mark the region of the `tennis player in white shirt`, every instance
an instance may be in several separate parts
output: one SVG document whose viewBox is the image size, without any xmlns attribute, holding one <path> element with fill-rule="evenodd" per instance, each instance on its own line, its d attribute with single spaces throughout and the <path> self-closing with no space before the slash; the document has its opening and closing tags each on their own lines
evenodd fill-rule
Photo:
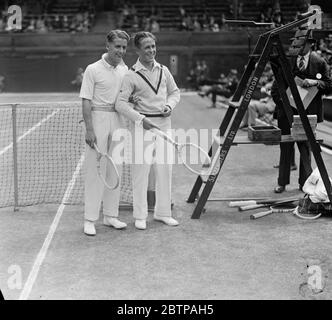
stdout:
<svg viewBox="0 0 332 320">
<path fill-rule="evenodd" d="M 86 148 L 84 170 L 85 168 L 85 195 L 84 218 L 84 233 L 91 236 L 96 235 L 95 222 L 98 220 L 101 203 L 103 201 L 103 224 L 118 229 L 122 229 L 126 227 L 125 223 L 118 220 L 120 195 L 120 187 L 114 190 L 107 189 L 99 178 L 97 172 L 97 162 L 96 153 L 93 149 L 95 142 L 101 152 L 111 154 L 114 147 L 114 142 L 112 142 L 112 134 L 121 127 L 121 122 L 118 114 L 115 109 L 115 102 L 118 95 L 123 78 L 128 71 L 128 68 L 123 61 L 130 38 L 128 34 L 121 30 L 112 30 L 107 34 L 106 41 L 107 52 L 102 55 L 101 59 L 87 67 L 84 73 L 80 94 L 80 98 L 82 98 L 82 108 L 86 129 Z M 117 167 L 120 177 L 122 172 L 122 166 L 120 163 Z M 101 169 L 105 172 L 105 167 Z"/>
</svg>

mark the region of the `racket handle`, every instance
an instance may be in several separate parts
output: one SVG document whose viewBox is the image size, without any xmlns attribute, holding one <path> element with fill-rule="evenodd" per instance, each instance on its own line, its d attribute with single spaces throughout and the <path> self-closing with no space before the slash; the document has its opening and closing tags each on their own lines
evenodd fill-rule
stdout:
<svg viewBox="0 0 332 320">
<path fill-rule="evenodd" d="M 265 211 L 250 215 L 250 219 L 254 219 L 252 220 L 256 219 L 266 216 L 270 214 L 272 214 L 273 211 L 271 210 L 267 211 Z"/>
<path fill-rule="evenodd" d="M 264 207 L 268 206 L 264 204 L 257 204 L 253 205 L 241 206 L 239 208 L 239 211 L 244 211 L 251 210 L 263 207 Z"/>
<path fill-rule="evenodd" d="M 244 200 L 242 201 L 233 201 L 229 202 L 229 207 L 238 207 L 242 206 L 255 205 L 257 204 L 255 200 Z"/>
</svg>

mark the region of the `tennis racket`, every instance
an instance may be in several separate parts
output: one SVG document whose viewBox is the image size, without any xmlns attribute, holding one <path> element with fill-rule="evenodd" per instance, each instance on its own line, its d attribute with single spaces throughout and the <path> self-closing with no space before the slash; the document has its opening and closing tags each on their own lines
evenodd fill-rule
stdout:
<svg viewBox="0 0 332 320">
<path fill-rule="evenodd" d="M 253 205 L 241 206 L 239 207 L 239 211 L 244 211 L 251 210 L 263 207 L 267 207 L 272 206 L 283 204 L 291 203 L 299 200 L 298 197 L 292 197 L 294 198 L 289 198 L 279 199 L 281 200 L 266 203 Z"/>
<path fill-rule="evenodd" d="M 261 212 L 254 214 L 250 215 L 250 219 L 256 219 L 275 213 L 290 213 L 295 211 L 296 205 L 292 204 L 282 204 L 280 205 L 270 206 L 270 210 Z"/>
<path fill-rule="evenodd" d="M 120 183 L 120 176 L 116 166 L 112 158 L 106 153 L 102 153 L 99 149 L 96 143 L 95 142 L 93 150 L 94 149 L 96 153 L 97 165 L 96 164 L 97 172 L 98 176 L 103 183 L 105 187 L 109 189 L 110 190 L 114 190 L 118 188 Z M 116 179 L 114 185 L 112 185 L 108 183 L 106 178 L 102 172 L 102 162 L 106 162 L 106 176 L 108 171 L 107 169 L 109 169 L 109 171 L 113 170 L 115 174 Z M 84 123 L 84 120 L 80 120 L 79 123 L 82 127 Z"/>
<path fill-rule="evenodd" d="M 120 177 L 116 166 L 113 160 L 107 153 L 103 153 L 101 152 L 96 144 L 94 144 L 94 150 L 96 151 L 97 155 L 97 172 L 99 177 L 107 189 L 108 188 L 109 190 L 113 190 L 118 188 L 120 183 Z M 110 185 L 106 180 L 106 179 L 103 174 L 101 169 L 103 160 L 104 161 L 106 162 L 106 172 L 108 167 L 115 172 L 116 180 L 115 178 L 115 183 L 114 185 Z"/>
<path fill-rule="evenodd" d="M 271 205 L 272 205 L 275 203 L 281 203 L 285 201 L 293 201 L 298 200 L 298 196 L 294 196 L 292 197 L 288 197 L 276 199 L 277 198 L 269 198 L 261 199 L 253 200 L 255 199 L 240 201 L 232 201 L 229 203 L 229 207 L 241 207 L 253 205 L 260 205 L 262 204 L 266 206 Z"/>
<path fill-rule="evenodd" d="M 293 214 L 300 218 L 306 220 L 314 220 L 319 218 L 322 214 L 320 213 L 315 216 L 307 216 L 301 215 L 298 211 L 298 206 L 294 209 L 293 213 L 295 213 Z"/>
<path fill-rule="evenodd" d="M 176 142 L 169 136 L 163 132 L 155 128 L 150 130 L 161 137 L 166 141 L 173 145 L 178 154 L 180 160 L 183 165 L 190 171 L 195 174 L 200 175 L 204 173 L 208 169 L 201 169 L 204 168 L 210 167 L 211 163 L 211 158 L 205 150 L 199 146 L 193 143 L 188 143 L 180 144 Z M 194 160 L 194 157 L 196 161 L 191 161 L 190 160 L 188 164 L 187 158 Z"/>
</svg>

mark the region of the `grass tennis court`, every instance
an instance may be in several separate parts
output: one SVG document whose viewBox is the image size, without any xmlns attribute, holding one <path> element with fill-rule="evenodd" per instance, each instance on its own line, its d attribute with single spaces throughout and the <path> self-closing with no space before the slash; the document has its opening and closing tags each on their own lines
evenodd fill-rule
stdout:
<svg viewBox="0 0 332 320">
<path fill-rule="evenodd" d="M 89 238 L 83 234 L 83 205 L 43 204 L 23 207 L 15 213 L 12 207 L 0 209 L 0 240 L 2 247 L 0 254 L 0 287 L 6 299 L 213 299 L 304 299 L 299 293 L 299 287 L 304 281 L 303 274 L 307 257 L 316 256 L 322 258 L 330 257 L 332 252 L 329 244 L 332 239 L 330 218 L 322 218 L 314 222 L 301 220 L 289 214 L 275 214 L 253 221 L 248 218 L 252 212 L 240 212 L 228 206 L 228 202 L 209 202 L 200 220 L 189 219 L 195 206 L 185 202 L 196 178 L 180 165 L 174 165 L 173 170 L 173 215 L 181 222 L 178 228 L 170 228 L 149 218 L 147 231 L 135 230 L 131 211 L 121 211 L 120 216 L 128 225 L 126 230 L 120 231 L 104 227 L 101 222 L 97 223 L 97 237 Z M 271 197 L 278 172 L 272 167 L 278 160 L 279 146 L 250 145 L 241 147 L 232 147 L 213 191 L 212 197 Z M 20 155 L 25 165 L 29 166 L 40 161 L 45 144 L 57 148 L 56 157 L 51 159 L 65 178 L 61 182 L 63 196 L 80 160 L 75 158 L 71 167 L 66 167 L 67 159 L 61 157 L 61 147 L 51 134 L 59 129 L 59 121 L 55 115 L 44 122 L 46 132 L 50 137 L 48 141 L 39 141 L 42 125 L 25 137 L 31 139 Z M 184 93 L 173 115 L 173 128 L 217 128 L 225 112 L 223 108 L 207 109 L 208 102 L 193 93 Z M 3 94 L 0 102 L 77 101 L 76 94 Z M 29 122 L 19 127 L 18 136 L 22 136 L 33 126 L 52 114 L 46 111 Z M 297 171 L 292 176 L 287 196 L 301 194 L 297 189 Z M 76 115 L 61 124 L 68 140 L 72 137 L 72 132 L 65 131 L 76 119 Z M 0 157 L 0 165 L 8 168 L 12 160 L 5 151 Z M 322 154 L 330 176 L 332 171 L 332 156 Z M 13 192 L 13 186 L 1 182 L 1 195 Z M 21 283 L 12 280 L 16 270 L 21 270 Z M 331 298 L 331 286 L 329 282 L 323 298 Z M 33 181 L 35 172 L 31 169 L 25 181 Z M 28 197 L 33 191 L 39 194 L 45 190 L 26 190 Z M 13 175 L 10 170 L 4 171 L 0 168 L 1 175 Z M 1 143 L 0 153 L 11 140 Z M 73 144 L 78 143 L 81 136 L 74 135 Z M 44 181 L 36 180 L 35 185 L 41 187 Z M 31 114 L 21 114 L 26 119 Z M 9 119 L 10 114 L 4 116 Z"/>
</svg>

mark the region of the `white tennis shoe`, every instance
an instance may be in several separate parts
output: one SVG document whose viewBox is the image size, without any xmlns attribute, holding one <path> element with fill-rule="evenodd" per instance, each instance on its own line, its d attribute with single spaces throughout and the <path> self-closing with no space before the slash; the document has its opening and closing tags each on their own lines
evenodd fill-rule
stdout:
<svg viewBox="0 0 332 320">
<path fill-rule="evenodd" d="M 160 221 L 166 224 L 166 225 L 173 226 L 178 226 L 179 224 L 179 222 L 173 218 L 171 217 L 162 217 L 154 216 L 154 220 Z"/>
<path fill-rule="evenodd" d="M 90 236 L 94 236 L 96 235 L 96 231 L 95 227 L 94 222 L 88 221 L 84 221 L 84 232 L 85 234 Z"/>
<path fill-rule="evenodd" d="M 116 229 L 123 229 L 127 227 L 127 224 L 121 221 L 116 218 L 112 217 L 104 216 L 103 223 L 105 226 L 114 227 Z"/>
<path fill-rule="evenodd" d="M 146 229 L 146 220 L 140 219 L 140 220 L 138 219 L 136 220 L 135 221 L 135 226 L 137 229 L 144 230 Z"/>
</svg>

